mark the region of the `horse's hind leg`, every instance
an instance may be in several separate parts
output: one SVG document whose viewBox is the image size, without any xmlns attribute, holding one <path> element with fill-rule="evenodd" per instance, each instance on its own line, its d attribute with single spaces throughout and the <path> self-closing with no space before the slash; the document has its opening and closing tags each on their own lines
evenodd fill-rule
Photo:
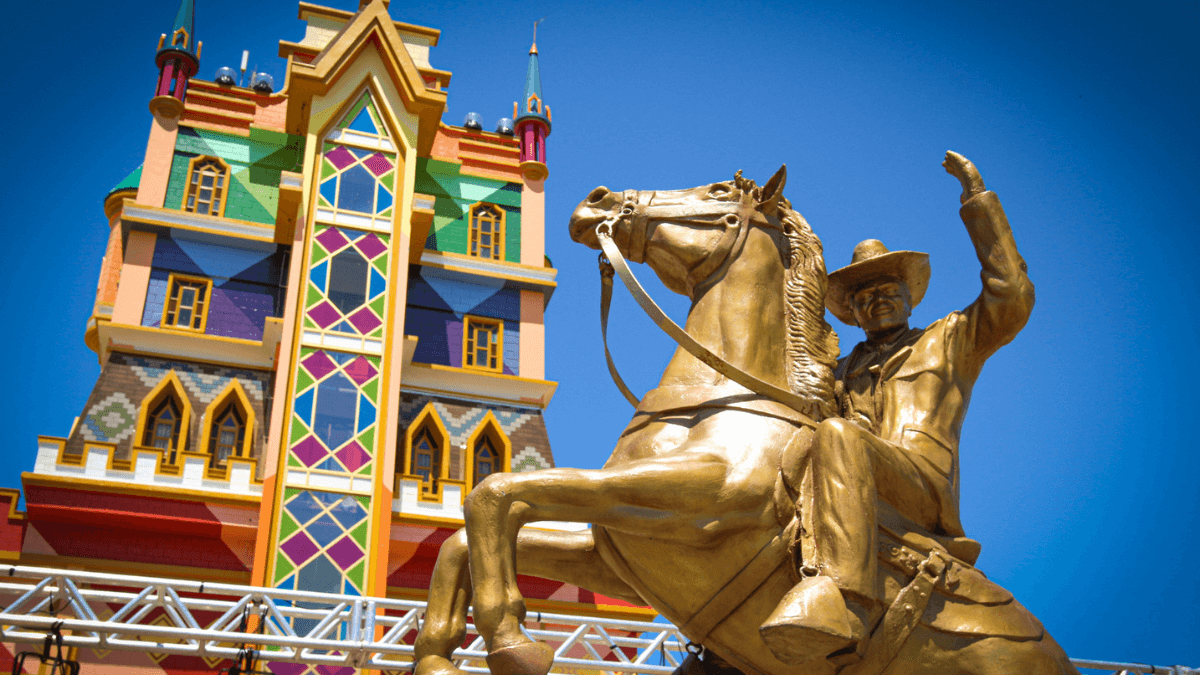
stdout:
<svg viewBox="0 0 1200 675">
<path fill-rule="evenodd" d="M 462 528 L 443 543 L 432 576 L 425 620 L 417 638 L 414 651 L 415 675 L 461 675 L 462 671 L 455 667 L 451 661 L 452 652 L 462 644 L 466 635 L 467 613 L 471 598 L 471 580 L 469 568 L 466 531 Z M 516 563 L 521 573 L 564 582 L 598 592 L 604 595 L 640 603 L 641 599 L 604 564 L 595 550 L 591 532 L 553 532 L 537 530 L 523 530 L 517 538 Z"/>
</svg>

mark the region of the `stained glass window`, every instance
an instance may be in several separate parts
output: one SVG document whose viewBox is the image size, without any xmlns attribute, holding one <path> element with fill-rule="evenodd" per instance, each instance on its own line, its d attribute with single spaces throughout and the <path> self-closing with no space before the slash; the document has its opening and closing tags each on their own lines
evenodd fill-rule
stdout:
<svg viewBox="0 0 1200 675">
<path fill-rule="evenodd" d="M 369 94 L 364 93 L 335 129 L 328 134 L 324 145 L 321 166 L 317 216 L 342 224 L 371 227 L 389 227 L 395 201 L 397 163 L 390 137 Z M 384 223 L 375 223 L 378 218 Z"/>
<path fill-rule="evenodd" d="M 502 357 L 502 341 L 503 323 L 497 320 L 466 316 L 464 320 L 464 348 L 463 363 L 464 367 L 500 372 L 503 368 Z"/>
<path fill-rule="evenodd" d="M 479 204 L 472 207 L 470 217 L 470 237 L 469 254 L 473 256 L 496 260 L 501 260 L 503 256 L 502 246 L 504 235 L 503 231 L 504 219 L 504 212 L 499 207 L 489 204 Z"/>
<path fill-rule="evenodd" d="M 172 328 L 204 332 L 211 280 L 175 275 L 169 277 L 169 295 L 164 307 L 164 315 L 161 326 L 165 328 Z"/>
<path fill-rule="evenodd" d="M 354 247 L 349 247 L 331 258 L 327 297 L 345 316 L 366 302 L 369 266 L 368 262 Z"/>
<path fill-rule="evenodd" d="M 209 439 L 209 451 L 213 458 L 212 466 L 224 466 L 228 456 L 242 456 L 241 450 L 244 446 L 246 427 L 243 416 L 235 403 L 230 402 L 216 417 L 212 423 Z"/>
<path fill-rule="evenodd" d="M 224 198 L 228 176 L 228 168 L 220 159 L 209 157 L 200 157 L 192 160 L 189 175 L 189 180 L 183 210 L 201 214 L 219 216 L 223 214 Z"/>
</svg>

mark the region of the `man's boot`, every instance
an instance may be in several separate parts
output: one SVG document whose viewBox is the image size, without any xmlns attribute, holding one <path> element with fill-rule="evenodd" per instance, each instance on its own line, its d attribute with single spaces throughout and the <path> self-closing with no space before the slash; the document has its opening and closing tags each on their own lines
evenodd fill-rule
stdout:
<svg viewBox="0 0 1200 675">
<path fill-rule="evenodd" d="M 831 578 L 824 576 L 804 577 L 781 601 L 769 618 L 759 629 L 760 634 L 772 653 L 785 664 L 794 665 L 817 658 L 823 658 L 834 652 L 845 650 L 853 651 L 864 638 L 865 632 L 862 619 L 849 609 L 843 595 Z"/>
</svg>

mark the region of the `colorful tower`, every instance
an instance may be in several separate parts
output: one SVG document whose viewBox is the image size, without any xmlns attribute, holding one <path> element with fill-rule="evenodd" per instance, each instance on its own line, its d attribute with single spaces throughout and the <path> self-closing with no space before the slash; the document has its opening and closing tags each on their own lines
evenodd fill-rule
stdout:
<svg viewBox="0 0 1200 675">
<path fill-rule="evenodd" d="M 102 372 L 68 437 L 39 437 L 35 468 L 22 479 L 28 514 L 16 512 L 17 492 L 0 490 L 11 506 L 0 553 L 22 564 L 214 581 L 349 595 L 423 599 L 440 543 L 461 525 L 463 497 L 489 473 L 552 468 L 554 462 L 542 415 L 557 386 L 545 376 L 543 312 L 557 284 L 544 250 L 545 143 L 551 116 L 541 97 L 536 48 L 532 49 L 516 136 L 442 123 L 451 74 L 430 64 L 440 31 L 392 20 L 385 0 L 365 1 L 353 12 L 300 3 L 306 34 L 298 41 L 280 41 L 285 86 L 275 93 L 199 79 L 192 0 L 182 0 L 174 30 L 159 46 L 160 74 L 144 161 L 103 202 L 110 234 L 84 342 L 98 354 Z M 654 613 L 560 583 L 522 578 L 531 610 L 648 618 Z M 216 668 L 220 660 L 114 651 L 79 654 L 84 662 L 159 672 Z M 273 664 L 278 675 L 300 675 L 308 666 Z"/>
<path fill-rule="evenodd" d="M 182 0 L 171 33 L 162 35 L 159 41 L 156 63 L 159 73 L 152 110 L 159 108 L 175 112 L 169 117 L 177 117 L 186 98 L 188 80 L 197 74 L 202 43 L 196 41 L 194 30 L 194 0 Z"/>
<path fill-rule="evenodd" d="M 542 93 L 536 36 L 536 22 L 534 28 L 534 39 L 530 49 L 523 101 L 514 102 L 514 119 L 516 135 L 520 142 L 520 157 L 523 172 L 530 174 L 531 178 L 540 179 L 546 176 L 546 140 L 551 130 L 551 109 L 545 104 Z"/>
</svg>

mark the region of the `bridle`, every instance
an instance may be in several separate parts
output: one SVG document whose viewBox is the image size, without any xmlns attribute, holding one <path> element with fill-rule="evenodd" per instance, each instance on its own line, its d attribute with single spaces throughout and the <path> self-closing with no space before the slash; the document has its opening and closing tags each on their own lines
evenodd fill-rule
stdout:
<svg viewBox="0 0 1200 675">
<path fill-rule="evenodd" d="M 673 223 L 712 225 L 716 222 L 724 224 L 725 229 L 713 253 L 705 261 L 689 272 L 689 280 L 693 282 L 693 296 L 697 295 L 721 279 L 743 248 L 751 226 L 783 229 L 780 225 L 762 215 L 755 207 L 747 190 L 739 202 L 709 200 L 693 205 L 652 205 L 654 191 L 627 190 L 623 194 L 621 210 L 596 226 L 595 233 L 602 250 L 599 260 L 602 283 L 601 292 L 601 330 L 607 364 L 612 379 L 627 400 L 636 408 L 641 403 L 619 375 L 607 344 L 607 327 L 614 273 L 619 276 L 637 303 L 650 318 L 683 349 L 722 375 L 753 392 L 782 403 L 806 416 L 811 404 L 798 395 L 761 380 L 732 365 L 698 342 L 661 310 L 636 279 L 613 239 L 617 224 L 628 223 L 630 235 L 630 260 L 644 262 L 649 223 L 653 218 L 670 219 Z"/>
</svg>

